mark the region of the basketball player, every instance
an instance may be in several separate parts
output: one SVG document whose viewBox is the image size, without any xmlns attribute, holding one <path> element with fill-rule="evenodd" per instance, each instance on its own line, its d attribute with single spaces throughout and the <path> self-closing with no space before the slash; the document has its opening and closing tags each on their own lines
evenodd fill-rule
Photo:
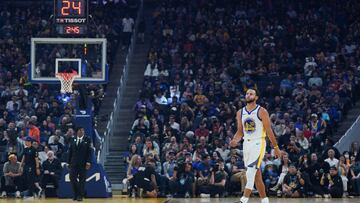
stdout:
<svg viewBox="0 0 360 203">
<path fill-rule="evenodd" d="M 246 93 L 246 106 L 238 111 L 236 116 L 238 129 L 230 143 L 230 147 L 236 147 L 238 142 L 244 137 L 243 148 L 243 155 L 244 163 L 247 169 L 246 174 L 247 183 L 246 184 L 244 193 L 240 200 L 240 203 L 247 203 L 251 194 L 255 182 L 255 184 L 263 203 L 269 203 L 269 199 L 266 197 L 265 186 L 263 182 L 260 168 L 261 162 L 263 159 L 266 147 L 266 142 L 265 137 L 268 136 L 274 148 L 276 158 L 280 158 L 281 154 L 271 127 L 268 111 L 256 104 L 258 97 L 258 92 L 254 89 L 248 89 Z"/>
</svg>

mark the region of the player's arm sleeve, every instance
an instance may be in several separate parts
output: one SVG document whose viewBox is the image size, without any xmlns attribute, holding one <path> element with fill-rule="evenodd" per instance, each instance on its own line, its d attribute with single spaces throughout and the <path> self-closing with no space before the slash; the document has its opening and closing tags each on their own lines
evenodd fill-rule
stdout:
<svg viewBox="0 0 360 203">
<path fill-rule="evenodd" d="M 263 125 L 265 129 L 266 133 L 270 140 L 273 146 L 278 146 L 276 138 L 271 127 L 271 122 L 269 116 L 269 115 L 266 109 L 262 108 L 261 107 L 259 114 L 260 112 L 260 117 L 263 123 Z"/>
</svg>

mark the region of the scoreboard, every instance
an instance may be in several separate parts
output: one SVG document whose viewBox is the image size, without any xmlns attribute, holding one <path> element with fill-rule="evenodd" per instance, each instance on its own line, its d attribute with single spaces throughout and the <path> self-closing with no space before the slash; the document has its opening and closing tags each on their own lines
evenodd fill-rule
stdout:
<svg viewBox="0 0 360 203">
<path fill-rule="evenodd" d="M 82 35 L 86 34 L 88 18 L 88 0 L 54 0 L 54 16 L 57 33 L 63 35 Z"/>
</svg>

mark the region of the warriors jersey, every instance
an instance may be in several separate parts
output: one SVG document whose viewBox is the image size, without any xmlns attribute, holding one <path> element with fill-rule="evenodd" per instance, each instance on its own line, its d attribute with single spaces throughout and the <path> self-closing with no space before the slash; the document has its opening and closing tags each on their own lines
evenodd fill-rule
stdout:
<svg viewBox="0 0 360 203">
<path fill-rule="evenodd" d="M 251 111 L 248 111 L 245 107 L 241 109 L 241 122 L 242 120 L 244 139 L 247 140 L 252 140 L 259 139 L 267 137 L 266 136 L 265 130 L 262 122 L 259 116 L 259 112 L 261 107 L 258 104 L 255 109 Z"/>
<path fill-rule="evenodd" d="M 265 137 L 266 137 L 265 129 L 261 120 L 259 116 L 259 111 L 261 107 L 258 104 L 255 109 L 249 112 L 245 107 L 241 109 L 241 120 L 243 127 L 244 140 L 243 145 L 243 155 L 244 163 L 246 167 L 251 167 L 260 168 L 261 163 L 265 153 L 266 145 Z"/>
</svg>

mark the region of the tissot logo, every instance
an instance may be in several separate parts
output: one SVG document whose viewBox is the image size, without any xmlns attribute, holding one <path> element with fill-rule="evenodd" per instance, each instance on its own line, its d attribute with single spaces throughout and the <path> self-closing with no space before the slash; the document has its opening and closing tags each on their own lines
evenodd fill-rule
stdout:
<svg viewBox="0 0 360 203">
<path fill-rule="evenodd" d="M 86 18 L 57 18 L 56 21 L 58 23 L 72 23 L 85 24 L 86 22 Z"/>
</svg>

